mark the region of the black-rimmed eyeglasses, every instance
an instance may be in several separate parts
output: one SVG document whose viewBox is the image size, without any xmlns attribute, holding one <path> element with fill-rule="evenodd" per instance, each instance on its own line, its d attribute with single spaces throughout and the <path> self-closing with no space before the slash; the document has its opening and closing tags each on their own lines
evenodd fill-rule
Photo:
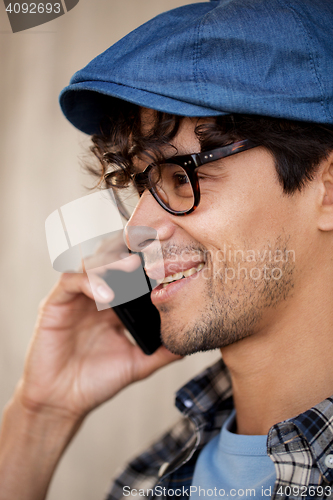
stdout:
<svg viewBox="0 0 333 500">
<path fill-rule="evenodd" d="M 122 169 L 113 170 L 106 173 L 104 177 L 107 186 L 113 188 L 114 193 L 119 210 L 126 219 L 130 218 L 143 192 L 148 189 L 155 199 L 167 212 L 178 216 L 190 214 L 198 207 L 200 200 L 200 189 L 197 169 L 203 165 L 250 149 L 259 146 L 251 141 L 246 139 L 209 151 L 198 153 L 178 156 L 174 156 L 161 162 L 148 165 L 143 171 L 127 177 Z"/>
</svg>

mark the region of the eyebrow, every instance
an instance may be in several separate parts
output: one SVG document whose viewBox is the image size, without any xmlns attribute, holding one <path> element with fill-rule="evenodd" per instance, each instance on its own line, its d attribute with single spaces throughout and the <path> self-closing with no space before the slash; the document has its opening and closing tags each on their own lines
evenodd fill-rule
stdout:
<svg viewBox="0 0 333 500">
<path fill-rule="evenodd" d="M 175 157 L 187 156 L 195 154 L 198 154 L 202 152 L 201 150 L 199 151 L 194 152 L 189 148 L 185 146 L 179 149 L 175 146 L 171 144 L 165 146 L 170 146 L 171 151 L 172 149 L 174 150 L 174 154 L 166 155 L 168 154 L 162 155 L 161 162 L 167 161 Z M 153 163 L 154 163 L 154 159 L 149 162 L 148 158 L 146 162 L 145 162 L 141 160 L 146 165 L 142 168 L 138 167 L 132 163 L 132 167 L 131 170 L 132 174 L 136 174 L 141 172 L 144 171 L 147 166 Z"/>
</svg>

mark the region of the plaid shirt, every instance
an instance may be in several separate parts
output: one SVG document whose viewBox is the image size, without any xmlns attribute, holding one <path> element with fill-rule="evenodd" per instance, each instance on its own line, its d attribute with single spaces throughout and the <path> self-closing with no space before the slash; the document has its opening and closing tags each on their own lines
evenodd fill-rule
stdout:
<svg viewBox="0 0 333 500">
<path fill-rule="evenodd" d="M 189 497 L 195 464 L 199 453 L 205 444 L 220 432 L 222 426 L 233 408 L 232 390 L 230 375 L 223 361 L 219 361 L 185 385 L 176 395 L 176 405 L 183 415 L 182 419 L 156 443 L 140 456 L 127 465 L 115 481 L 106 500 L 112 500 L 143 497 L 169 498 L 184 499 Z M 291 499 L 308 500 L 333 498 L 333 398 L 329 398 L 298 416 L 276 424 L 269 430 L 267 442 L 267 453 L 274 462 L 277 476 L 271 498 L 275 500 Z"/>
</svg>

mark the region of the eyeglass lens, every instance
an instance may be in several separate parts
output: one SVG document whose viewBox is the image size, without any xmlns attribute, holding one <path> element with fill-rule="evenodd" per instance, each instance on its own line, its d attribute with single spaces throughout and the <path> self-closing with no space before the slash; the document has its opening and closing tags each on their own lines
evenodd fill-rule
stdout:
<svg viewBox="0 0 333 500">
<path fill-rule="evenodd" d="M 180 212 L 184 212 L 192 208 L 194 201 L 194 195 L 191 183 L 185 170 L 180 166 L 170 163 L 160 164 L 159 172 L 157 169 L 152 169 L 149 174 L 150 181 L 154 191 L 158 198 L 169 208 L 174 211 Z"/>
<path fill-rule="evenodd" d="M 151 169 L 149 173 L 149 187 L 153 190 L 156 197 L 167 207 L 176 212 L 185 212 L 191 209 L 194 203 L 194 193 L 191 183 L 185 170 L 180 166 L 170 163 L 165 163 Z M 118 207 L 123 216 L 129 220 L 139 200 L 138 190 L 132 180 L 127 187 L 114 188 L 114 192 Z M 119 185 L 114 174 L 112 181 L 113 186 Z"/>
</svg>

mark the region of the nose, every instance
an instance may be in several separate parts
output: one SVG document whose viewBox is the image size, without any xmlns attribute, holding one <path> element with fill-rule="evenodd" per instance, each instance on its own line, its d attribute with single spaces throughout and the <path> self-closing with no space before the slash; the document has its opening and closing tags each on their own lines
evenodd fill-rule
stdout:
<svg viewBox="0 0 333 500">
<path fill-rule="evenodd" d="M 157 231 L 153 228 L 146 226 L 131 226 L 127 224 L 125 230 L 125 234 L 127 246 L 134 252 L 142 252 L 146 246 L 150 245 L 153 241 L 157 239 Z"/>
<path fill-rule="evenodd" d="M 163 209 L 154 198 L 150 192 L 146 190 L 141 197 L 131 217 L 127 223 L 125 229 L 125 236 L 127 245 L 132 251 L 139 252 L 156 240 L 168 240 L 173 234 L 175 227 L 174 223 L 172 220 L 173 216 Z"/>
</svg>

